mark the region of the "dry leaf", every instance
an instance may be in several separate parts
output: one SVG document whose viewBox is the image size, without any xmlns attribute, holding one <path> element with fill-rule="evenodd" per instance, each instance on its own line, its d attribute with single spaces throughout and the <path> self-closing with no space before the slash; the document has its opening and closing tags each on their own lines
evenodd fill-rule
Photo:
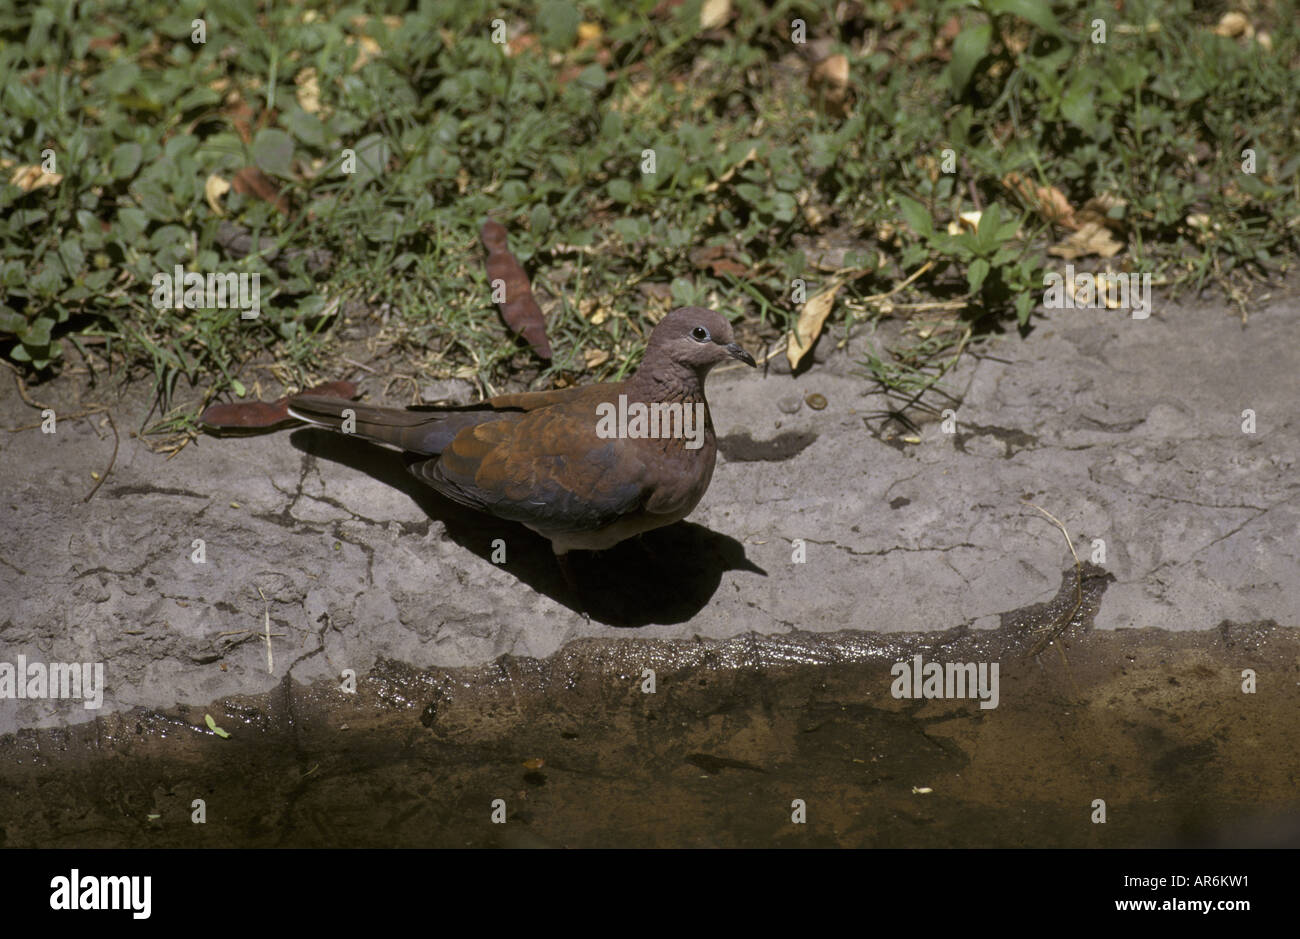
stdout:
<svg viewBox="0 0 1300 939">
<path fill-rule="evenodd" d="M 594 348 L 590 348 L 584 351 L 583 356 L 585 364 L 588 369 L 593 369 L 603 364 L 609 360 L 610 356 L 609 351 Z"/>
<path fill-rule="evenodd" d="M 314 67 L 308 67 L 299 71 L 295 77 L 296 91 L 296 97 L 300 107 L 307 113 L 316 114 L 321 110 L 319 87 L 317 73 Z"/>
<path fill-rule="evenodd" d="M 216 174 L 211 174 L 207 179 L 204 186 L 205 197 L 210 208 L 217 216 L 223 216 L 224 212 L 220 204 L 221 197 L 230 190 L 231 184 Z"/>
<path fill-rule="evenodd" d="M 716 191 L 719 187 L 727 182 L 742 168 L 749 162 L 755 158 L 757 154 L 757 147 L 751 147 L 743 158 L 727 170 L 716 180 L 706 185 L 705 192 L 711 192 Z"/>
<path fill-rule="evenodd" d="M 1246 16 L 1239 12 L 1231 11 L 1224 14 L 1214 29 L 1215 34 L 1229 38 L 1234 38 L 1243 34 L 1253 34 L 1253 30 Z"/>
<path fill-rule="evenodd" d="M 734 245 L 728 245 L 703 246 L 691 250 L 688 254 L 691 264 L 700 269 L 707 269 L 715 276 L 729 275 L 739 277 L 749 274 L 749 267 L 738 260 Z"/>
<path fill-rule="evenodd" d="M 287 197 L 281 192 L 280 186 L 257 167 L 251 166 L 240 170 L 233 179 L 233 187 L 236 192 L 255 196 L 274 205 L 282 214 L 288 214 L 290 207 Z"/>
<path fill-rule="evenodd" d="M 544 316 L 532 292 L 529 277 L 508 248 L 506 228 L 494 220 L 488 220 L 481 228 L 481 238 L 487 250 L 486 267 L 490 286 L 501 280 L 505 289 L 504 301 L 498 303 L 502 317 L 511 330 L 524 338 L 541 358 L 548 360 L 552 359 L 552 350 L 546 334 Z"/>
<path fill-rule="evenodd" d="M 1047 186 L 1039 186 L 1018 173 L 1012 172 L 1007 174 L 1002 180 L 1003 185 L 1017 194 L 1026 205 L 1031 208 L 1046 221 L 1058 224 L 1071 229 L 1076 229 L 1078 225 L 1073 208 L 1064 194 L 1057 187 Z"/>
<path fill-rule="evenodd" d="M 798 319 L 795 330 L 791 333 L 787 349 L 787 358 L 793 370 L 797 369 L 802 358 L 809 352 L 820 333 L 833 307 L 834 300 L 843 282 L 837 280 L 830 287 L 811 298 L 805 303 Z"/>
<path fill-rule="evenodd" d="M 44 187 L 57 185 L 63 180 L 63 174 L 45 172 L 40 165 L 21 165 L 16 167 L 10 178 L 10 184 L 18 187 L 25 192 L 30 192 Z"/>
<path fill-rule="evenodd" d="M 850 68 L 848 58 L 842 54 L 833 54 L 816 64 L 809 76 L 809 87 L 820 95 L 820 101 L 827 111 L 837 116 L 846 116 L 848 106 Z"/>
<path fill-rule="evenodd" d="M 700 17 L 700 25 L 703 30 L 710 30 L 718 28 L 725 24 L 731 17 L 731 0 L 705 0 L 701 8 Z"/>
<path fill-rule="evenodd" d="M 244 401 L 211 405 L 200 416 L 200 422 L 213 430 L 224 432 L 248 432 L 276 428 L 284 424 L 296 422 L 288 413 L 288 395 L 273 402 Z M 352 382 L 336 381 L 305 389 L 302 393 L 352 400 L 357 394 L 357 386 Z"/>
<path fill-rule="evenodd" d="M 982 215 L 982 211 L 969 211 L 960 213 L 957 219 L 950 221 L 947 227 L 948 234 L 955 236 L 960 235 L 964 229 L 968 230 L 973 233 L 977 233 Z"/>
<path fill-rule="evenodd" d="M 1107 227 L 1097 222 L 1090 222 L 1083 223 L 1078 229 L 1060 243 L 1049 248 L 1047 253 L 1069 260 L 1091 254 L 1095 254 L 1103 258 L 1112 257 L 1123 248 L 1124 244 L 1115 239 Z"/>
<path fill-rule="evenodd" d="M 847 56 L 839 53 L 828 57 L 815 66 L 812 73 L 819 83 L 839 89 L 844 89 L 849 85 L 850 69 Z"/>
<path fill-rule="evenodd" d="M 345 41 L 349 45 L 359 45 L 358 55 L 351 68 L 351 72 L 356 72 L 363 68 L 366 64 L 382 55 L 382 49 L 376 40 L 366 34 L 358 37 L 348 36 Z"/>
<path fill-rule="evenodd" d="M 1090 222 L 1099 224 L 1117 232 L 1124 226 L 1120 219 L 1112 218 L 1108 213 L 1112 208 L 1126 206 L 1126 200 L 1112 194 L 1104 193 L 1089 199 L 1080 210 L 1075 213 L 1075 221 L 1079 227 Z"/>
</svg>

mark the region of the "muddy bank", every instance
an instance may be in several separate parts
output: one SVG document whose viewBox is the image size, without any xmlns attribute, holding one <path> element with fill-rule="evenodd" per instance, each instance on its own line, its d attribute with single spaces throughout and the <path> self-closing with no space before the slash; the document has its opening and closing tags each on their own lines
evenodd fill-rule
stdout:
<svg viewBox="0 0 1300 939">
<path fill-rule="evenodd" d="M 0 836 L 5 846 L 149 847 L 384 846 L 854 846 L 1121 846 L 1300 843 L 1300 721 L 1296 721 L 1300 637 L 1275 623 L 1232 624 L 1196 633 L 1148 629 L 1086 632 L 1031 653 L 1057 615 L 1049 604 L 991 630 L 921 634 L 811 633 L 712 640 L 580 639 L 546 660 L 509 657 L 475 668 L 422 670 L 387 661 L 357 678 L 355 695 L 326 680 L 304 685 L 287 678 L 270 693 L 216 700 L 208 706 L 120 712 L 64 729 L 24 730 L 0 739 Z M 895 699 L 890 665 L 921 654 L 923 661 L 998 664 L 998 706 L 982 708 L 978 699 Z M 806 824 L 791 823 L 794 799 L 806 803 Z M 1242 693 L 1244 669 L 1257 673 L 1257 692 Z M 205 801 L 206 824 L 191 822 L 194 799 Z M 492 824 L 493 800 L 503 800 L 507 823 Z M 1106 824 L 1092 823 L 1097 799 L 1105 800 Z M 207 729 L 205 713 L 231 735 L 222 739 Z"/>
</svg>

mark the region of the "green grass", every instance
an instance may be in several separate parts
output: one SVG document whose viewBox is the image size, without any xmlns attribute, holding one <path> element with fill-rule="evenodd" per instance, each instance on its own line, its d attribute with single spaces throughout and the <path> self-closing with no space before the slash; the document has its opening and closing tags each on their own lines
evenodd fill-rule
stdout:
<svg viewBox="0 0 1300 939">
<path fill-rule="evenodd" d="M 268 366 L 285 382 L 335 377 L 341 326 L 387 302 L 389 320 L 369 335 L 374 366 L 420 379 L 470 374 L 487 390 L 521 377 L 538 384 L 615 376 L 635 356 L 657 313 L 683 303 L 711 304 L 738 318 L 748 339 L 778 339 L 798 316 L 790 282 L 806 278 L 809 296 L 836 273 L 812 266 L 806 249 L 832 237 L 851 241 L 841 268 L 854 270 L 829 324 L 928 308 L 926 336 L 867 368 L 884 385 L 909 392 L 932 380 L 972 334 L 1000 322 L 1025 325 L 1042 294 L 1042 272 L 1061 266 L 1044 249 L 1062 235 L 1001 184 L 1009 172 L 1057 189 L 1077 208 L 1098 194 L 1117 197 L 1126 248 L 1115 267 L 1153 273 L 1170 288 L 1217 286 L 1232 293 L 1286 268 L 1300 246 L 1300 57 L 1294 0 L 1260 3 L 1250 17 L 1272 45 L 1211 32 L 1226 6 L 1130 0 L 1121 18 L 1109 3 L 988 0 L 980 5 L 922 0 L 901 11 L 875 0 L 841 23 L 828 2 L 740 2 L 723 28 L 702 32 L 697 0 L 657 13 L 657 0 L 492 5 L 471 0 L 374 5 L 136 2 L 46 2 L 23 13 L 0 12 L 0 160 L 31 166 L 53 149 L 60 183 L 31 191 L 0 183 L 0 353 L 41 379 L 63 369 L 70 343 L 95 367 L 153 375 L 170 430 L 191 426 L 199 399 L 244 389 Z M 544 293 L 556 359 L 545 371 L 506 332 L 489 298 L 476 229 L 490 213 L 508 226 L 511 247 Z M 281 270 L 260 255 L 234 261 L 216 243 L 221 219 L 205 200 L 204 181 L 256 164 L 285 188 L 288 214 L 252 194 L 226 193 L 224 216 L 285 249 L 328 249 L 334 262 L 324 276 L 298 261 Z M 243 322 L 233 310 L 154 310 L 150 280 L 178 263 L 199 271 L 258 271 L 262 276 L 262 317 Z M 847 102 L 836 107 L 789 36 L 796 16 L 823 53 L 846 53 L 851 67 Z M 717 273 L 690 258 L 697 246 L 724 246 L 745 273 Z M 509 57 L 490 35 L 495 17 L 531 37 Z M 978 232 L 947 233 L 950 220 L 977 207 L 985 213 Z M 869 299 L 929 265 L 889 309 Z M 299 106 L 306 68 L 318 75 L 319 113 Z M 358 172 L 339 173 L 344 147 L 357 153 Z M 191 42 L 192 19 L 206 18 L 207 43 Z M 1257 151 L 1258 172 L 1241 172 L 1241 150 Z M 1106 44 L 1089 41 L 1097 17 L 1109 24 Z M 640 172 L 644 149 L 655 150 L 657 173 Z M 958 171 L 942 172 L 943 150 L 952 149 Z M 591 350 L 610 357 L 588 369 Z"/>
</svg>

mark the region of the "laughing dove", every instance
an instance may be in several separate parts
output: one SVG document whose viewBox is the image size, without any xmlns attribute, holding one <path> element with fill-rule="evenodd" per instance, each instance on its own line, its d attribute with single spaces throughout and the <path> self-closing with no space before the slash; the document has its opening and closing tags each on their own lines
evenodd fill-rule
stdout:
<svg viewBox="0 0 1300 939">
<path fill-rule="evenodd" d="M 549 540 L 562 565 L 569 550 L 604 550 L 632 536 L 680 521 L 696 507 L 710 483 L 716 460 L 716 438 L 704 394 L 704 379 L 713 366 L 732 358 L 754 367 L 756 361 L 734 341 L 732 328 L 724 317 L 708 309 L 688 307 L 671 311 L 652 331 L 641 366 L 628 380 L 555 390 L 501 395 L 472 406 L 402 409 L 376 407 L 315 395 L 297 395 L 288 401 L 291 416 L 429 458 L 413 462 L 408 469 L 420 480 L 453 501 L 524 525 Z"/>
</svg>

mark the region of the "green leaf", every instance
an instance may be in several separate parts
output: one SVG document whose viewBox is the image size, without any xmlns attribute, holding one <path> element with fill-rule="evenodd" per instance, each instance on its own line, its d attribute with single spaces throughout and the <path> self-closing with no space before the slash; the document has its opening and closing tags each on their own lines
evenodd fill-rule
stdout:
<svg viewBox="0 0 1300 939">
<path fill-rule="evenodd" d="M 1060 106 L 1062 115 L 1072 124 L 1091 135 L 1097 123 L 1093 89 L 1090 82 L 1082 78 L 1073 82 L 1061 98 Z"/>
<path fill-rule="evenodd" d="M 989 272 L 990 268 L 989 262 L 983 258 L 976 258 L 969 267 L 967 273 L 968 285 L 972 293 L 978 293 L 984 282 Z"/>
<path fill-rule="evenodd" d="M 26 325 L 25 317 L 0 303 L 0 334 L 8 334 L 17 335 Z"/>
<path fill-rule="evenodd" d="M 1018 325 L 1024 326 L 1027 323 L 1031 316 L 1035 300 L 1034 294 L 1029 292 L 1018 294 L 1015 304 Z"/>
<path fill-rule="evenodd" d="M 290 107 L 281 114 L 280 123 L 290 131 L 297 139 L 310 146 L 317 147 L 323 147 L 326 142 L 326 134 L 324 125 L 316 116 L 305 111 L 298 107 Z"/>
<path fill-rule="evenodd" d="M 227 738 L 231 735 L 223 729 L 218 727 L 213 717 L 209 714 L 205 714 L 205 722 L 208 728 L 211 730 L 217 735 L 223 738 Z"/>
<path fill-rule="evenodd" d="M 541 24 L 542 40 L 548 47 L 560 49 L 571 47 L 576 40 L 580 17 L 577 7 L 567 0 L 548 0 L 538 10 L 537 21 Z"/>
<path fill-rule="evenodd" d="M 282 178 L 292 179 L 293 140 L 286 132 L 275 128 L 264 128 L 257 133 L 252 145 L 252 156 L 255 164 L 266 173 Z"/>
<path fill-rule="evenodd" d="M 989 255 L 1001 244 L 1003 220 L 1001 208 L 997 203 L 992 203 L 985 209 L 981 216 L 974 240 L 974 250 L 981 255 Z"/>
<path fill-rule="evenodd" d="M 987 53 L 992 38 L 992 29 L 990 23 L 982 23 L 962 30 L 954 40 L 948 74 L 950 85 L 955 96 L 960 97 L 965 91 L 978 64 Z"/>
<path fill-rule="evenodd" d="M 933 223 L 929 213 L 920 203 L 908 197 L 900 195 L 895 198 L 898 203 L 900 212 L 911 229 L 917 234 L 928 239 L 933 233 Z"/>
<path fill-rule="evenodd" d="M 534 236 L 544 234 L 551 225 L 552 218 L 552 214 L 549 208 L 546 204 L 542 203 L 534 206 L 530 213 L 530 229 Z"/>
<path fill-rule="evenodd" d="M 145 212 L 133 207 L 127 207 L 117 210 L 117 234 L 121 236 L 122 241 L 128 244 L 138 240 L 143 234 L 149 223 L 149 219 Z"/>
<path fill-rule="evenodd" d="M 1011 14 L 1026 20 L 1050 34 L 1060 35 L 1062 31 L 1048 0 L 987 0 L 986 7 L 995 14 Z"/>
<path fill-rule="evenodd" d="M 142 147 L 136 142 L 125 142 L 114 148 L 109 161 L 109 167 L 112 177 L 119 180 L 133 178 L 141 163 L 143 152 Z"/>
<path fill-rule="evenodd" d="M 602 91 L 607 83 L 606 71 L 598 64 L 591 64 L 577 76 L 577 83 L 593 91 Z"/>
<path fill-rule="evenodd" d="M 24 346 L 31 348 L 41 348 L 49 345 L 51 340 L 51 328 L 55 325 L 54 320 L 48 317 L 41 317 L 31 323 L 19 333 L 19 337 Z"/>
<path fill-rule="evenodd" d="M 356 171 L 354 178 L 356 185 L 363 186 L 382 175 L 386 171 L 391 155 L 391 149 L 383 136 L 379 134 L 370 134 L 358 141 L 353 148 L 356 155 Z"/>
</svg>

